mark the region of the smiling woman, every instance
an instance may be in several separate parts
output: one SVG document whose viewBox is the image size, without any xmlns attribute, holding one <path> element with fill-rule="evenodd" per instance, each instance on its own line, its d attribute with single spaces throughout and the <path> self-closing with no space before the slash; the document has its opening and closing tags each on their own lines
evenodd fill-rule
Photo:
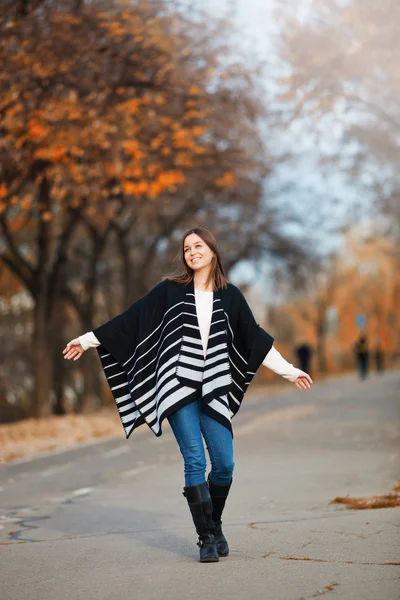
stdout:
<svg viewBox="0 0 400 600">
<path fill-rule="evenodd" d="M 228 282 L 225 276 L 219 251 L 216 240 L 212 233 L 203 228 L 193 228 L 185 233 L 182 240 L 182 274 L 169 279 L 181 284 L 187 285 L 190 281 L 195 280 L 195 288 L 206 291 L 214 291 L 215 288 L 220 289 L 227 289 Z"/>
<path fill-rule="evenodd" d="M 90 332 L 70 342 L 64 350 L 64 358 L 77 360 L 88 347 L 97 347 L 106 376 L 117 405 L 127 438 L 140 425 L 146 423 L 157 437 L 161 435 L 163 419 L 168 419 L 184 460 L 184 491 L 199 538 L 200 562 L 215 562 L 229 554 L 228 543 L 222 531 L 221 517 L 231 486 L 234 467 L 232 429 L 232 418 L 238 411 L 247 388 L 261 363 L 302 389 L 307 390 L 313 383 L 309 375 L 289 364 L 273 347 L 273 338 L 258 325 L 242 293 L 226 280 L 216 240 L 208 230 L 195 227 L 184 234 L 181 245 L 182 273 L 161 282 L 144 297 L 115 318 Z M 203 440 L 205 440 L 211 463 L 211 470 L 206 481 L 206 459 Z"/>
<path fill-rule="evenodd" d="M 196 271 L 207 268 L 212 262 L 215 257 L 209 246 L 207 246 L 199 236 L 194 233 L 186 237 L 184 250 L 185 260 L 190 268 Z"/>
</svg>

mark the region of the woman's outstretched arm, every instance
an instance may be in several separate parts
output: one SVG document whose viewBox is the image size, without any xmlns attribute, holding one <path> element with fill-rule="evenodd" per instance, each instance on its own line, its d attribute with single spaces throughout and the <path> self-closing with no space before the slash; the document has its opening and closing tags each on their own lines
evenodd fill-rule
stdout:
<svg viewBox="0 0 400 600">
<path fill-rule="evenodd" d="M 306 390 L 310 388 L 313 383 L 312 379 L 308 374 L 294 366 L 283 358 L 281 354 L 273 346 L 264 359 L 262 364 L 274 372 L 280 375 L 284 378 L 293 383 L 300 389 Z"/>
<path fill-rule="evenodd" d="M 86 349 L 102 345 L 118 359 L 121 347 L 125 344 L 129 346 L 132 342 L 132 331 L 139 330 L 147 314 L 153 316 L 154 319 L 161 320 L 164 308 L 166 293 L 169 288 L 169 284 L 165 279 L 154 287 L 144 296 L 135 302 L 124 311 L 98 327 L 92 331 L 70 341 L 63 351 L 64 359 L 71 360 L 78 360 Z"/>
</svg>

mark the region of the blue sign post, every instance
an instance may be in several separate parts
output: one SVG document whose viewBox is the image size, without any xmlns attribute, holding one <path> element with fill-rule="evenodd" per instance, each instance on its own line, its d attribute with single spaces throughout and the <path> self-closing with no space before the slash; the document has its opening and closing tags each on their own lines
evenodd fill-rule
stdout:
<svg viewBox="0 0 400 600">
<path fill-rule="evenodd" d="M 365 314 L 363 313 L 358 313 L 356 316 L 356 324 L 359 329 L 363 329 L 365 327 L 367 320 L 367 318 Z"/>
</svg>

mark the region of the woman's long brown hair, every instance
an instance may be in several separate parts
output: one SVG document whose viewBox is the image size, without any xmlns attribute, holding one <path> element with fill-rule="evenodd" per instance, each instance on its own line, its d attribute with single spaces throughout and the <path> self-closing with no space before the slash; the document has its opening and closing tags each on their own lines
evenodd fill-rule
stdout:
<svg viewBox="0 0 400 600">
<path fill-rule="evenodd" d="M 215 255 L 212 260 L 210 273 L 206 283 L 206 288 L 212 281 L 214 290 L 227 288 L 228 282 L 225 276 L 221 261 L 220 254 L 215 237 L 211 232 L 204 228 L 199 227 L 188 230 L 183 236 L 181 242 L 181 248 L 180 252 L 182 273 L 176 275 L 168 278 L 170 280 L 181 284 L 188 285 L 194 278 L 194 272 L 186 263 L 184 251 L 184 244 L 185 240 L 189 235 L 194 234 L 198 235 L 211 250 Z"/>
</svg>

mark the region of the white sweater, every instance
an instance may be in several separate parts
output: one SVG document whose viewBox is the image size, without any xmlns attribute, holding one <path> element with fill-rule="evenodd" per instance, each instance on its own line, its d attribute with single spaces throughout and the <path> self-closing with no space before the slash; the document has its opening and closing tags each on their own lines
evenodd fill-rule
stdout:
<svg viewBox="0 0 400 600">
<path fill-rule="evenodd" d="M 213 301 L 213 293 L 195 289 L 195 296 L 196 308 L 204 354 L 205 356 L 207 347 L 212 315 Z M 263 361 L 262 364 L 274 372 L 280 375 L 291 382 L 293 382 L 300 376 L 301 370 L 295 367 L 283 358 L 281 354 L 272 345 L 272 347 Z M 101 345 L 93 332 L 88 332 L 78 338 L 81 345 L 84 350 Z"/>
</svg>

